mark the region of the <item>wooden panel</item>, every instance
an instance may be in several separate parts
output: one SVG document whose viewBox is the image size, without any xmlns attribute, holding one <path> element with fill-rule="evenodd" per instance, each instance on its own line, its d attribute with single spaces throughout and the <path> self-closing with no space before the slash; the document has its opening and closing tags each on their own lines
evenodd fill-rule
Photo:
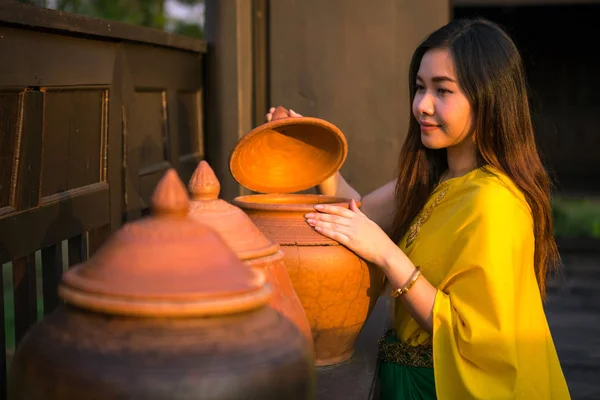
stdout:
<svg viewBox="0 0 600 400">
<path fill-rule="evenodd" d="M 54 198 L 48 197 L 52 202 L 42 203 L 42 207 L 24 212 L 11 214 L 0 219 L 0 243 L 4 244 L 0 249 L 0 263 L 4 263 L 14 258 L 21 257 L 37 249 L 43 248 L 90 230 L 98 228 L 108 224 L 110 220 L 109 205 L 109 192 L 107 183 L 99 183 L 81 190 L 76 190 L 63 193 Z"/>
<path fill-rule="evenodd" d="M 18 181 L 16 199 L 17 210 L 24 210 L 38 206 L 40 199 L 40 174 L 42 151 L 42 136 L 43 108 L 44 94 L 41 92 L 28 90 L 23 93 L 23 110 L 20 123 L 21 127 L 18 136 L 19 157 L 18 164 Z"/>
<path fill-rule="evenodd" d="M 176 50 L 157 47 L 152 47 L 126 43 L 124 46 L 127 52 L 128 67 L 135 87 L 180 89 L 185 90 L 199 90 L 202 86 L 202 56 L 197 53 L 177 51 Z"/>
<path fill-rule="evenodd" d="M 269 108 L 269 84 L 268 80 L 269 74 L 269 42 L 268 38 L 269 32 L 268 26 L 269 22 L 269 0 L 253 0 L 252 4 L 253 10 L 253 19 L 252 23 L 253 29 L 252 43 L 253 51 L 253 127 L 263 123 L 266 112 Z"/>
<path fill-rule="evenodd" d="M 24 29 L 19 29 L 0 26 L 0 32 L 2 47 L 2 54 L 10 55 L 11 62 L 0 62 L 0 86 L 17 86 L 26 87 L 90 85 L 109 85 L 112 78 L 113 71 L 115 43 L 96 41 Z"/>
<path fill-rule="evenodd" d="M 99 182 L 101 178 L 103 156 L 107 133 L 105 100 L 108 92 L 104 89 L 81 89 L 73 90 L 49 89 L 46 93 L 46 108 L 44 124 L 44 151 L 42 177 L 42 196 L 45 197 L 68 190 Z"/>
<path fill-rule="evenodd" d="M 47 315 L 53 311 L 58 306 L 60 301 L 58 295 L 58 286 L 61 280 L 63 267 L 62 252 L 62 248 L 60 243 L 42 249 L 42 274 L 43 292 L 44 314 Z"/>
<path fill-rule="evenodd" d="M 201 91 L 196 92 L 179 92 L 177 99 L 178 115 L 179 155 L 184 156 L 190 154 L 203 153 L 202 109 L 201 104 Z"/>
<path fill-rule="evenodd" d="M 166 169 L 170 167 L 169 160 L 169 139 L 167 112 L 167 95 L 164 90 L 156 91 L 149 91 L 139 90 L 135 92 L 133 106 L 133 117 L 130 121 L 129 137 L 133 140 L 132 149 L 138 161 L 139 171 L 139 181 L 138 194 L 141 202 L 140 206 L 143 212 L 149 205 L 150 199 L 156 184 Z"/>
<path fill-rule="evenodd" d="M 23 337 L 28 329 L 37 321 L 36 284 L 35 261 L 35 255 L 31 254 L 24 257 L 13 260 L 13 287 L 14 299 L 15 321 L 15 341 L 17 345 Z"/>
<path fill-rule="evenodd" d="M 135 135 L 139 145 L 138 153 L 140 161 L 140 173 L 143 173 L 143 169 L 168 160 L 167 136 L 166 93 L 163 91 L 136 91 L 134 99 L 134 119 L 130 128 L 130 135 Z"/>
<path fill-rule="evenodd" d="M 124 158 L 125 199 L 126 219 L 132 220 L 147 212 L 150 198 L 158 181 L 166 169 L 172 167 L 176 169 L 184 181 L 188 180 L 202 155 L 190 148 L 201 146 L 202 138 L 201 101 L 202 91 L 202 58 L 197 54 L 182 52 L 161 48 L 152 48 L 135 44 L 124 44 L 124 59 L 128 68 L 123 77 L 123 96 L 124 106 L 120 112 L 123 116 Z"/>
<path fill-rule="evenodd" d="M 20 93 L 17 91 L 13 92 L 0 92 L 0 189 L 0 210 L 5 207 L 14 205 L 11 196 L 14 168 L 14 160 L 18 127 L 19 111 L 19 106 L 21 99 Z"/>
<path fill-rule="evenodd" d="M 396 177 L 398 158 L 407 130 L 411 107 L 408 94 L 408 70 L 413 51 L 426 36 L 450 20 L 448 0 L 431 0 L 409 1 L 385 0 L 378 1 L 376 6 L 368 6 L 361 0 L 298 1 L 292 0 L 269 1 L 270 99 L 272 105 L 283 105 L 304 115 L 323 118 L 337 125 L 347 137 L 349 153 L 341 173 L 359 193 L 365 194 Z"/>
<path fill-rule="evenodd" d="M 64 108 L 59 106 L 61 103 L 61 93 L 56 93 L 48 92 L 47 95 L 51 99 L 47 102 L 43 144 L 41 194 L 42 198 L 68 190 L 69 161 L 70 149 L 69 143 L 72 114 L 68 107 Z"/>
<path fill-rule="evenodd" d="M 177 97 L 178 122 L 177 129 L 178 139 L 179 173 L 182 180 L 186 183 L 188 182 L 199 161 L 203 159 L 204 155 L 203 120 L 202 119 L 202 91 L 195 92 L 178 92 Z"/>
<path fill-rule="evenodd" d="M 89 91 L 72 91 L 72 99 L 75 106 L 71 108 L 75 113 L 71 127 L 70 144 L 69 150 L 70 156 L 69 164 L 68 189 L 74 189 L 105 180 L 101 175 L 104 166 L 102 164 L 104 150 L 103 146 L 106 142 L 107 125 L 105 115 L 107 111 L 106 107 L 107 91 Z"/>
</svg>

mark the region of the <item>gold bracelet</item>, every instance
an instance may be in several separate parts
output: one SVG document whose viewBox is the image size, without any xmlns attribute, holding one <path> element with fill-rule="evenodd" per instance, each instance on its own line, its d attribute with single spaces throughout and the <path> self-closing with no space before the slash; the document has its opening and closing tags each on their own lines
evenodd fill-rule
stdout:
<svg viewBox="0 0 600 400">
<path fill-rule="evenodd" d="M 393 290 L 391 294 L 392 298 L 395 298 L 401 295 L 405 294 L 410 290 L 417 280 L 421 274 L 421 270 L 420 266 L 416 266 L 415 270 L 409 280 L 407 284 L 403 287 Z"/>
</svg>

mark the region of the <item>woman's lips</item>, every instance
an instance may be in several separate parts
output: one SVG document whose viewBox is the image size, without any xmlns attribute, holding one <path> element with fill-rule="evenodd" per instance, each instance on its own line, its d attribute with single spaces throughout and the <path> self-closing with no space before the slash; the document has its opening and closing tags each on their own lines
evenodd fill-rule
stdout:
<svg viewBox="0 0 600 400">
<path fill-rule="evenodd" d="M 439 128 L 439 125 L 432 124 L 426 123 L 420 123 L 421 131 L 429 131 L 434 130 Z"/>
</svg>

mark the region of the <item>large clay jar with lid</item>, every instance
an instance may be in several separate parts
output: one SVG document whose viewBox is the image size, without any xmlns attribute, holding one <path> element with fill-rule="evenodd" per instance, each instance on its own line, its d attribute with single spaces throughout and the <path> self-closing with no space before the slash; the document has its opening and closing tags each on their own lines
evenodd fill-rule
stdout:
<svg viewBox="0 0 600 400">
<path fill-rule="evenodd" d="M 262 273 L 243 264 L 215 231 L 188 217 L 189 200 L 184 186 L 173 170 L 169 170 L 158 185 L 153 198 L 153 216 L 125 225 L 88 261 L 73 268 L 65 274 L 58 292 L 66 303 L 31 329 L 17 348 L 9 373 L 9 398 L 14 400 L 79 399 L 313 399 L 315 391 L 315 373 L 306 339 L 293 324 L 267 305 L 270 299 L 271 291 Z"/>
<path fill-rule="evenodd" d="M 230 248 L 249 266 L 260 270 L 265 274 L 266 280 L 274 291 L 269 304 L 296 325 L 305 336 L 312 349 L 312 336 L 310 326 L 303 308 L 294 290 L 284 263 L 284 255 L 278 244 L 265 236 L 242 210 L 219 198 L 220 184 L 209 164 L 203 160 L 199 164 L 190 180 L 188 187 L 192 195 L 192 200 L 190 204 L 190 216 L 218 232 Z"/>
<path fill-rule="evenodd" d="M 235 147 L 230 158 L 230 170 L 235 179 L 245 187 L 259 193 L 235 198 L 232 203 L 244 210 L 263 233 L 282 247 L 289 276 L 308 318 L 311 327 L 315 349 L 317 366 L 325 366 L 344 362 L 352 356 L 355 342 L 360 331 L 375 304 L 383 286 L 383 274 L 377 267 L 371 266 L 339 243 L 320 234 L 307 224 L 304 215 L 308 212 L 314 212 L 315 204 L 332 204 L 348 208 L 350 199 L 310 194 L 293 193 L 313 187 L 337 172 L 343 163 L 347 154 L 347 145 L 344 135 L 338 128 L 326 121 L 315 118 L 290 118 L 286 110 L 279 106 L 272 121 L 258 127 L 244 136 Z"/>
</svg>

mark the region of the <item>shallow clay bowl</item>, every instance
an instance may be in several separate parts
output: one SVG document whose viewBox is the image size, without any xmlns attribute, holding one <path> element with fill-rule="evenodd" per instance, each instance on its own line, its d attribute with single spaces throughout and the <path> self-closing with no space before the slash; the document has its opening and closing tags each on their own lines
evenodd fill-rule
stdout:
<svg viewBox="0 0 600 400">
<path fill-rule="evenodd" d="M 338 171 L 346 159 L 348 149 L 347 142 L 342 132 L 334 125 L 321 119 L 309 117 L 287 117 L 273 120 L 257 127 L 244 136 L 232 151 L 230 159 L 230 170 L 236 181 L 252 191 L 263 193 L 289 193 L 301 191 L 317 185 Z"/>
</svg>

